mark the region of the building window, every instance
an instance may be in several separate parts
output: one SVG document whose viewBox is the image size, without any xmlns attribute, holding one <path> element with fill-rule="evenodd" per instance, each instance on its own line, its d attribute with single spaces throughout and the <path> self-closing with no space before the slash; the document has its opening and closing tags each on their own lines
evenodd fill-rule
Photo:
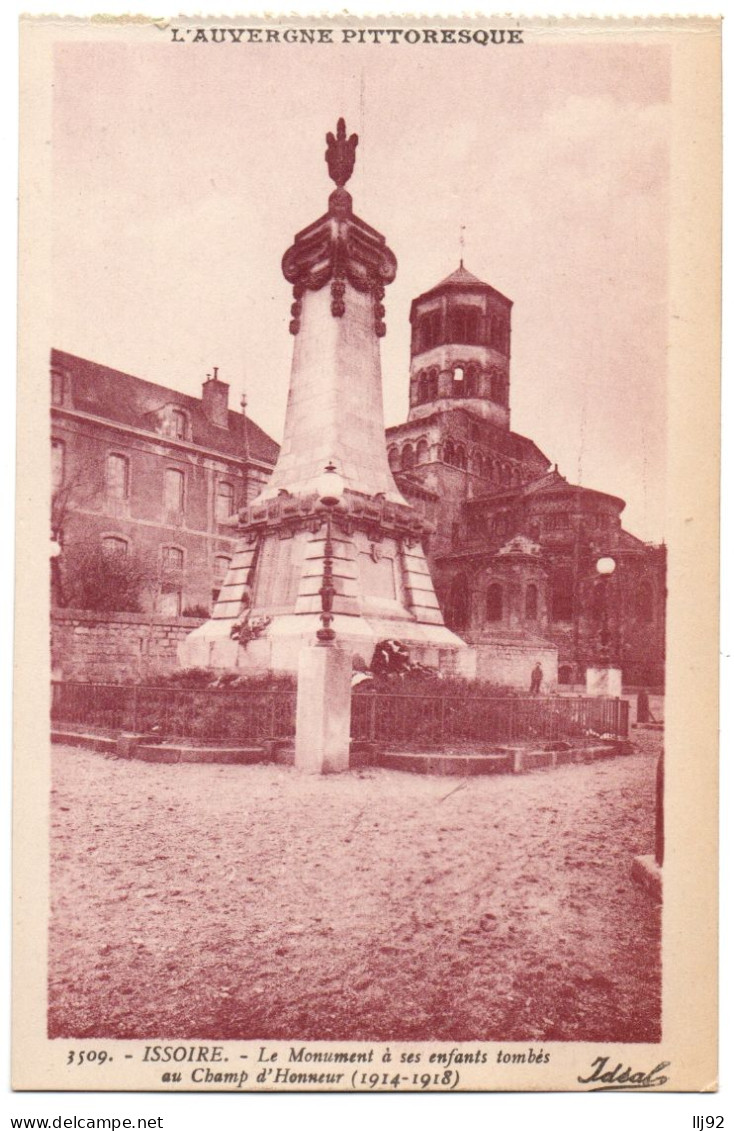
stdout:
<svg viewBox="0 0 734 1131">
<path fill-rule="evenodd" d="M 465 471 L 467 467 L 467 459 L 466 450 L 462 444 L 458 444 L 456 448 L 455 457 L 455 463 L 457 467 Z"/>
<path fill-rule="evenodd" d="M 231 564 L 231 558 L 224 555 L 218 555 L 214 557 L 213 570 L 212 604 L 217 602 L 221 588 Z"/>
<path fill-rule="evenodd" d="M 186 413 L 182 410 L 178 409 L 174 409 L 171 414 L 172 426 L 172 433 L 175 438 L 182 440 L 186 438 L 187 420 Z"/>
<path fill-rule="evenodd" d="M 573 620 L 574 604 L 573 579 L 570 570 L 561 570 L 555 574 L 552 582 L 551 595 L 551 617 L 554 622 L 569 622 Z"/>
<path fill-rule="evenodd" d="M 111 454 L 107 457 L 106 468 L 106 494 L 109 499 L 119 501 L 127 500 L 129 491 L 129 461 L 127 457 L 117 454 Z"/>
<path fill-rule="evenodd" d="M 393 472 L 399 470 L 400 464 L 400 454 L 397 447 L 391 447 L 388 452 L 388 460 L 390 468 Z"/>
<path fill-rule="evenodd" d="M 126 557 L 128 553 L 129 545 L 127 540 L 121 536 L 109 535 L 102 538 L 101 543 L 102 551 L 105 556 L 111 557 L 115 556 Z"/>
<path fill-rule="evenodd" d="M 172 546 L 165 546 L 162 548 L 163 566 L 166 571 L 175 572 L 182 572 L 184 563 L 184 551 L 178 547 Z"/>
<path fill-rule="evenodd" d="M 558 670 L 558 684 L 569 685 L 573 683 L 573 667 L 568 664 L 562 664 Z"/>
<path fill-rule="evenodd" d="M 52 439 L 51 464 L 52 489 L 56 491 L 63 485 L 65 474 L 65 446 L 62 440 Z"/>
<path fill-rule="evenodd" d="M 437 368 L 432 368 L 428 373 L 427 391 L 428 395 L 427 400 L 435 400 L 438 396 L 438 390 L 439 372 Z"/>
<path fill-rule="evenodd" d="M 168 468 L 165 472 L 164 492 L 165 508 L 167 514 L 175 515 L 179 515 L 183 512 L 184 504 L 184 473 L 176 469 Z"/>
<path fill-rule="evenodd" d="M 214 559 L 214 580 L 215 584 L 221 585 L 228 571 L 231 561 L 230 557 L 223 555 L 217 555 Z"/>
<path fill-rule="evenodd" d="M 171 617 L 177 617 L 181 616 L 182 602 L 181 586 L 174 583 L 164 583 L 159 599 L 159 611 L 162 616 Z"/>
<path fill-rule="evenodd" d="M 420 439 L 417 445 L 416 452 L 416 459 L 418 463 L 424 463 L 429 461 L 429 445 L 427 439 Z"/>
<path fill-rule="evenodd" d="M 161 590 L 158 599 L 158 610 L 161 615 L 171 617 L 177 617 L 181 615 L 182 605 L 182 579 L 184 564 L 184 551 L 178 546 L 164 546 L 161 549 L 162 563 Z"/>
<path fill-rule="evenodd" d="M 488 622 L 497 622 L 502 620 L 503 614 L 503 595 L 502 586 L 498 583 L 493 583 L 488 586 L 486 602 L 486 618 Z"/>
<path fill-rule="evenodd" d="M 453 442 L 448 439 L 444 445 L 444 452 L 443 459 L 446 464 L 453 465 L 455 464 L 455 451 Z"/>
<path fill-rule="evenodd" d="M 538 614 L 538 587 L 534 584 L 529 584 L 526 589 L 525 612 L 526 619 L 531 620 L 537 620 Z"/>
<path fill-rule="evenodd" d="M 217 522 L 224 522 L 232 515 L 234 508 L 234 488 L 231 483 L 224 481 L 220 481 L 217 486 L 216 507 L 216 516 Z"/>
<path fill-rule="evenodd" d="M 411 469 L 414 465 L 415 460 L 413 447 L 409 444 L 402 449 L 401 458 L 401 470 L 406 471 Z"/>
<path fill-rule="evenodd" d="M 452 395 L 455 397 L 461 397 L 465 395 L 465 384 L 464 380 L 465 376 L 464 366 L 458 365 L 453 368 L 452 383 Z"/>
</svg>

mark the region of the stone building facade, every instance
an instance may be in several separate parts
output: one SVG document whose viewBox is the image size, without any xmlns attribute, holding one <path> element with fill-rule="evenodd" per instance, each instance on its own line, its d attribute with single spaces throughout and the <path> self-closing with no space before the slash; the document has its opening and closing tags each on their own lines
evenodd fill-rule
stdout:
<svg viewBox="0 0 734 1131">
<path fill-rule="evenodd" d="M 226 521 L 259 492 L 270 473 L 279 448 L 254 422 L 228 407 L 229 386 L 215 372 L 203 383 L 201 400 L 57 350 L 51 352 L 51 430 L 53 491 L 52 534 L 61 550 L 55 561 L 54 605 L 73 604 L 73 571 L 94 566 L 94 548 L 126 559 L 135 555 L 141 573 L 140 610 L 174 618 L 186 614 L 207 616 L 231 559 L 235 533 Z"/>
</svg>

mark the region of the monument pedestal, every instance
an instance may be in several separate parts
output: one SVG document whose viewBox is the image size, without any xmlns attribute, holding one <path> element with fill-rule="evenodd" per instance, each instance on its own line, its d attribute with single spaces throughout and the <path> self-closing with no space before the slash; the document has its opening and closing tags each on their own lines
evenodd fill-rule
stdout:
<svg viewBox="0 0 734 1131">
<path fill-rule="evenodd" d="M 622 694 L 622 674 L 621 669 L 613 667 L 588 667 L 586 673 L 586 695 L 592 697 L 620 698 Z"/>
<path fill-rule="evenodd" d="M 298 665 L 298 684 L 296 718 L 295 765 L 297 769 L 307 773 L 334 773 L 349 770 L 349 758 L 351 710 L 351 682 L 352 666 L 350 654 L 333 645 L 301 648 Z"/>
</svg>

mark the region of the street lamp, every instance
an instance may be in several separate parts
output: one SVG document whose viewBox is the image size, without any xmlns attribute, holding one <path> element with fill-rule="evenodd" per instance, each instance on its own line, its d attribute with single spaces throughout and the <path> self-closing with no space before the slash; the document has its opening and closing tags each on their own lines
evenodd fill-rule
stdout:
<svg viewBox="0 0 734 1131">
<path fill-rule="evenodd" d="M 316 633 L 320 646 L 331 646 L 336 636 L 335 632 L 331 627 L 333 619 L 333 601 L 335 594 L 333 572 L 332 516 L 342 497 L 344 489 L 344 482 L 331 459 L 317 482 L 317 491 L 320 503 L 326 513 L 326 531 L 324 549 L 324 562 L 322 586 L 319 591 L 321 599 L 321 612 L 320 617 L 322 626 Z"/>
<path fill-rule="evenodd" d="M 609 580 L 616 568 L 616 562 L 613 557 L 605 556 L 598 559 L 596 563 L 596 569 L 601 579 L 602 593 L 601 626 L 599 635 L 600 655 L 601 661 L 605 666 L 609 666 L 609 648 L 611 641 L 611 635 L 609 627 L 608 590 Z"/>
</svg>

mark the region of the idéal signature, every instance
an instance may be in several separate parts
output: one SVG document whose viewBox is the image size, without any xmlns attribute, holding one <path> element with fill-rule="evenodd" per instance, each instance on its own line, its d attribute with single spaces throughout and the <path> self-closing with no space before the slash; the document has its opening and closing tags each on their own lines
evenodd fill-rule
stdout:
<svg viewBox="0 0 734 1131">
<path fill-rule="evenodd" d="M 620 1061 L 612 1070 L 606 1070 L 610 1057 L 598 1057 L 593 1061 L 591 1074 L 587 1077 L 577 1077 L 579 1083 L 596 1085 L 589 1091 L 623 1090 L 644 1089 L 662 1086 L 667 1082 L 668 1077 L 660 1074 L 664 1069 L 668 1068 L 671 1062 L 664 1061 L 648 1072 L 633 1070 L 630 1066 L 624 1067 Z"/>
</svg>

